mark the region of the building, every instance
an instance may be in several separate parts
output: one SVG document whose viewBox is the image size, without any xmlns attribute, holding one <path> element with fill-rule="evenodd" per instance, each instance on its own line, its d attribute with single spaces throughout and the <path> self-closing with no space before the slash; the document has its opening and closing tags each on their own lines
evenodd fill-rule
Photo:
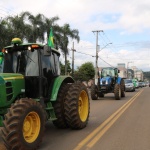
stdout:
<svg viewBox="0 0 150 150">
<path fill-rule="evenodd" d="M 127 69 L 127 78 L 129 79 L 133 79 L 134 77 L 134 70 L 130 69 Z"/>
<path fill-rule="evenodd" d="M 120 70 L 119 77 L 123 78 L 127 78 L 127 69 L 125 67 L 125 63 L 118 63 L 117 66 L 118 69 Z"/>
<path fill-rule="evenodd" d="M 134 73 L 134 77 L 138 79 L 138 81 L 143 81 L 144 79 L 144 75 L 142 70 L 135 70 Z"/>
</svg>

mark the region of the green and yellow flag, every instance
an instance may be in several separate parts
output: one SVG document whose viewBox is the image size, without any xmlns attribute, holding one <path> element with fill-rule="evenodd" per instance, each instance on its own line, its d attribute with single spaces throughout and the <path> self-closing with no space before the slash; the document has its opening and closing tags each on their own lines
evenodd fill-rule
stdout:
<svg viewBox="0 0 150 150">
<path fill-rule="evenodd" d="M 0 53 L 0 65 L 1 65 L 4 59 L 4 55 L 1 51 Z"/>
<path fill-rule="evenodd" d="M 52 48 L 54 48 L 53 36 L 53 32 L 51 27 L 49 36 L 48 41 L 48 46 Z"/>
</svg>

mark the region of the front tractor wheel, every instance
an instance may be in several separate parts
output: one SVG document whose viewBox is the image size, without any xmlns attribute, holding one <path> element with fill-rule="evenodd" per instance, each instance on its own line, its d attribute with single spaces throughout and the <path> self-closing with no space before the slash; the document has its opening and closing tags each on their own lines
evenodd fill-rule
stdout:
<svg viewBox="0 0 150 150">
<path fill-rule="evenodd" d="M 73 129 L 81 129 L 85 127 L 86 127 L 87 123 L 88 123 L 90 107 L 89 97 L 87 89 L 82 83 L 75 83 L 71 85 L 68 91 L 65 99 L 65 103 L 64 107 L 65 111 L 65 115 L 66 121 L 69 127 Z"/>
<path fill-rule="evenodd" d="M 92 100 L 97 100 L 98 98 L 98 90 L 97 86 L 93 84 L 91 87 L 91 96 Z"/>
<path fill-rule="evenodd" d="M 44 131 L 45 121 L 45 114 L 44 110 L 41 105 L 37 102 L 31 99 L 24 98 L 24 99 L 17 100 L 11 107 L 8 111 L 9 112 L 5 115 L 5 119 L 3 123 L 5 125 L 4 126 L 2 130 L 2 137 L 5 145 L 7 149 L 16 150 L 30 150 L 37 149 L 42 140 L 43 135 Z"/>
<path fill-rule="evenodd" d="M 119 84 L 115 84 L 114 91 L 115 98 L 116 100 L 120 100 L 121 98 L 121 88 Z"/>
</svg>

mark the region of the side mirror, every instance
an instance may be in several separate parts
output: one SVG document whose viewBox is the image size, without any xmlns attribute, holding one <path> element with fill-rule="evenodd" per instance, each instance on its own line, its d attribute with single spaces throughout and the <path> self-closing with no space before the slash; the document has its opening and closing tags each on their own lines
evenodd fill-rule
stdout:
<svg viewBox="0 0 150 150">
<path fill-rule="evenodd" d="M 47 45 L 45 45 L 44 48 L 44 56 L 50 56 L 51 55 L 51 51 L 52 51 L 51 47 L 50 47 Z"/>
</svg>

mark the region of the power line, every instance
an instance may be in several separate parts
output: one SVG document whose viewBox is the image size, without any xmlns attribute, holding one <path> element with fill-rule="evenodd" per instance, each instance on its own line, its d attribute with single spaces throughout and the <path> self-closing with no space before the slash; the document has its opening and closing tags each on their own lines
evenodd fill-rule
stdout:
<svg viewBox="0 0 150 150">
<path fill-rule="evenodd" d="M 88 55 L 94 57 L 93 55 L 81 52 L 77 51 L 74 52 L 80 53 L 86 55 Z"/>
<path fill-rule="evenodd" d="M 109 65 L 109 66 L 113 67 L 115 66 L 113 66 L 101 58 L 99 57 L 102 61 Z"/>
</svg>

